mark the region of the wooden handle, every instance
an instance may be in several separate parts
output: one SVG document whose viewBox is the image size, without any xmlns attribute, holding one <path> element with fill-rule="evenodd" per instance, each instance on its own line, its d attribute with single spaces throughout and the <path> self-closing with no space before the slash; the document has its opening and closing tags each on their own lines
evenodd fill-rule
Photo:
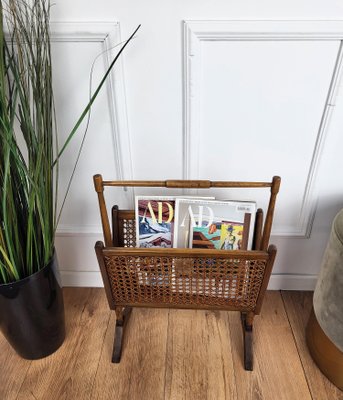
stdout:
<svg viewBox="0 0 343 400">
<path fill-rule="evenodd" d="M 97 191 L 101 191 L 101 187 L 109 186 L 116 187 L 156 187 L 179 188 L 201 189 L 216 188 L 264 188 L 271 187 L 274 185 L 276 190 L 277 186 L 277 180 L 280 177 L 274 177 L 276 180 L 275 184 L 272 182 L 252 182 L 230 181 L 220 181 L 198 180 L 174 180 L 174 179 L 162 181 L 145 181 L 141 180 L 119 181 L 107 181 L 99 180 L 98 175 L 94 175 L 94 179 L 97 184 L 96 189 Z"/>
<path fill-rule="evenodd" d="M 189 181 L 181 180 L 166 180 L 164 185 L 168 188 L 211 188 L 211 182 L 207 180 L 193 180 Z"/>
</svg>

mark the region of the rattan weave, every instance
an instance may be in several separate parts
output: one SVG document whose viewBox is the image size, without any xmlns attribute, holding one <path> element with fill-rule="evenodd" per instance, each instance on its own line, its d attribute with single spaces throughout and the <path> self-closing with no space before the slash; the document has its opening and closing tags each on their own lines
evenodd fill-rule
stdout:
<svg viewBox="0 0 343 400">
<path fill-rule="evenodd" d="M 212 252 L 211 256 L 196 254 L 200 252 L 192 249 L 187 249 L 186 256 L 173 255 L 174 249 L 163 249 L 156 255 L 144 256 L 144 250 L 137 254 L 136 248 L 130 253 L 128 247 L 135 248 L 135 220 L 121 219 L 119 211 L 119 219 L 123 228 L 119 236 L 126 249 L 124 254 L 118 254 L 122 250 L 113 248 L 109 251 L 104 248 L 104 261 L 115 305 L 161 304 L 172 307 L 185 307 L 199 305 L 242 310 L 253 310 L 262 284 L 267 258 L 267 254 L 258 259 L 246 259 L 246 254 L 237 256 L 237 252 L 218 250 Z"/>
</svg>

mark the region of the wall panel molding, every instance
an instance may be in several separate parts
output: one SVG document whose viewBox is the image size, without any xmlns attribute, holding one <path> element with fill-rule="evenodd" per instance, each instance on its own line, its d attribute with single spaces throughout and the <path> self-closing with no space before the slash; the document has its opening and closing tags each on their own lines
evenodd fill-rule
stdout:
<svg viewBox="0 0 343 400">
<path fill-rule="evenodd" d="M 302 197 L 301 211 L 298 224 L 291 229 L 283 230 L 274 229 L 272 235 L 280 237 L 309 238 L 311 234 L 312 226 L 316 211 L 317 193 L 317 174 L 327 135 L 331 116 L 338 90 L 342 74 L 343 58 L 342 42 L 343 38 L 343 21 L 279 20 L 247 20 L 243 21 L 233 20 L 229 21 L 215 20 L 185 20 L 184 25 L 184 112 L 183 151 L 183 179 L 199 179 L 199 150 L 201 111 L 201 95 L 200 90 L 202 65 L 202 43 L 218 41 L 341 41 L 336 58 L 336 63 L 329 87 L 327 89 L 327 96 L 316 138 L 310 167 L 307 173 L 306 183 Z"/>
<path fill-rule="evenodd" d="M 115 66 L 108 77 L 106 83 L 107 92 L 111 124 L 111 137 L 113 145 L 113 155 L 115 166 L 115 171 L 106 179 L 131 180 L 133 176 L 133 172 L 131 150 L 131 139 L 129 130 L 127 113 L 125 84 L 123 63 L 122 56 L 117 61 Z M 122 42 L 121 38 L 119 22 L 109 22 L 105 21 L 95 22 L 89 22 L 51 22 L 51 42 L 61 43 L 65 42 L 74 43 L 98 43 L 100 47 L 100 52 L 99 57 L 103 57 L 105 68 L 107 69 L 119 49 Z M 78 233 L 89 235 L 100 230 L 96 227 L 86 227 L 64 226 L 58 229 L 61 235 Z M 133 202 L 133 191 L 130 189 L 126 189 L 127 198 Z"/>
</svg>

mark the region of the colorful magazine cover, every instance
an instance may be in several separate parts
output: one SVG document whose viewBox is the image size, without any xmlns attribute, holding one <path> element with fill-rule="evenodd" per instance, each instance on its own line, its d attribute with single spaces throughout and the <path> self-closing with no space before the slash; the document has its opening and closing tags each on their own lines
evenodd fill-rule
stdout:
<svg viewBox="0 0 343 400">
<path fill-rule="evenodd" d="M 175 204 L 174 247 L 189 247 L 214 249 L 237 250 L 251 249 L 252 245 L 253 233 L 256 210 L 256 202 L 232 201 L 205 200 L 193 199 L 177 199 Z"/>
<path fill-rule="evenodd" d="M 190 247 L 197 248 L 217 249 L 232 250 L 242 250 L 245 246 L 245 237 L 243 236 L 244 228 L 244 223 L 229 221 L 222 221 L 214 222 L 210 225 L 208 225 L 207 221 L 203 221 L 202 226 L 197 226 L 192 228 L 192 232 L 190 244 Z"/>
<path fill-rule="evenodd" d="M 136 196 L 136 227 L 137 247 L 149 248 L 160 247 L 170 248 L 173 244 L 174 210 L 175 206 L 175 199 L 169 197 L 157 196 Z"/>
</svg>

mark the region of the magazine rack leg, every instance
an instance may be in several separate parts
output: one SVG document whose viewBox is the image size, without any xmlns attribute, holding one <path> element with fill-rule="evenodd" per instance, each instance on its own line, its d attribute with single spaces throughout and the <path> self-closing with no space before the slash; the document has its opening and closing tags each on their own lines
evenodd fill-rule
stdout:
<svg viewBox="0 0 343 400">
<path fill-rule="evenodd" d="M 121 359 L 122 347 L 124 332 L 126 326 L 130 315 L 131 315 L 132 307 L 115 307 L 116 316 L 116 320 L 115 333 L 113 349 L 112 358 L 112 363 L 119 363 Z"/>
<path fill-rule="evenodd" d="M 243 332 L 244 346 L 244 366 L 245 370 L 252 371 L 253 369 L 253 333 L 252 329 L 253 327 L 253 323 L 254 313 L 250 312 L 247 313 L 241 312 L 241 316 Z"/>
</svg>

